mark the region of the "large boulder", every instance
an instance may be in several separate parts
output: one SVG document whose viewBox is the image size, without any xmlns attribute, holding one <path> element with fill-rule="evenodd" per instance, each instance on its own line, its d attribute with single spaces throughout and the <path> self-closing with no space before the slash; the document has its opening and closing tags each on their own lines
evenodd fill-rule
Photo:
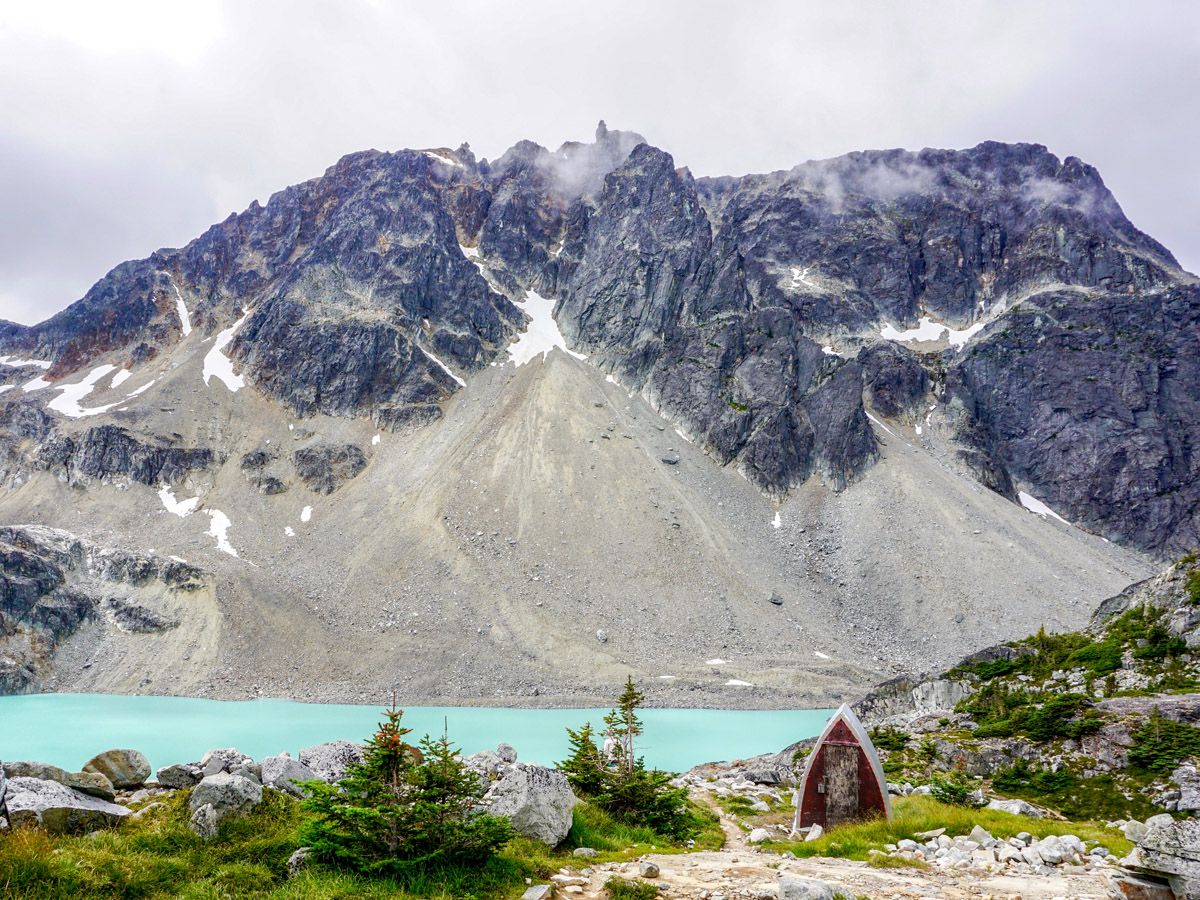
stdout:
<svg viewBox="0 0 1200 900">
<path fill-rule="evenodd" d="M 1166 879 L 1177 897 L 1200 897 L 1200 820 L 1194 819 L 1183 820 L 1152 824 L 1133 852 L 1123 863 L 1136 873 L 1146 874 Z"/>
<path fill-rule="evenodd" d="M 139 751 L 131 749 L 112 749 L 99 754 L 91 759 L 83 767 L 83 772 L 94 772 L 103 775 L 117 788 L 135 788 L 144 784 L 151 774 L 151 768 L 146 756 Z"/>
<path fill-rule="evenodd" d="M 564 774 L 556 770 L 536 765 L 517 763 L 508 766 L 498 780 L 493 783 L 483 798 L 483 805 L 487 812 L 509 819 L 518 833 L 554 847 L 565 839 L 572 825 L 572 811 L 577 801 Z"/>
<path fill-rule="evenodd" d="M 114 786 L 107 777 L 97 772 L 82 772 L 72 773 L 51 764 L 32 761 L 13 761 L 3 764 L 3 773 L 10 777 L 26 777 L 53 781 L 86 794 L 108 801 L 115 800 Z"/>
<path fill-rule="evenodd" d="M 262 784 L 301 798 L 304 794 L 298 783 L 304 781 L 317 780 L 320 776 L 307 766 L 291 757 L 286 751 L 278 755 L 265 757 L 261 764 Z"/>
<path fill-rule="evenodd" d="M 22 776 L 8 778 L 5 799 L 8 819 L 12 825 L 39 825 L 52 833 L 72 833 L 117 825 L 132 812 L 127 808 L 80 792 L 55 781 Z"/>
<path fill-rule="evenodd" d="M 207 804 L 211 805 L 223 817 L 246 812 L 262 801 L 262 786 L 247 777 L 222 772 L 204 777 L 192 791 L 188 806 L 193 812 L 201 806 Z"/>
<path fill-rule="evenodd" d="M 331 783 L 339 780 L 345 776 L 348 767 L 352 764 L 362 763 L 363 757 L 363 749 L 361 745 L 345 740 L 335 740 L 299 750 L 299 761 L 315 773 L 317 777 Z"/>
</svg>

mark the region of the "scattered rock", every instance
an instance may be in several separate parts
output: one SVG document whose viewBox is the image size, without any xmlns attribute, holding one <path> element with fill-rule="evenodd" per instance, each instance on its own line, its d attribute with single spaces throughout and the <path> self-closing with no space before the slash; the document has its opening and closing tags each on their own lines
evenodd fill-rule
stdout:
<svg viewBox="0 0 1200 900">
<path fill-rule="evenodd" d="M 207 840 L 215 838 L 219 830 L 220 819 L 212 805 L 206 803 L 196 808 L 192 813 L 189 820 L 189 826 L 194 833 Z"/>
<path fill-rule="evenodd" d="M 3 764 L 3 773 L 10 777 L 27 777 L 53 781 L 86 794 L 110 801 L 115 800 L 114 786 L 108 778 L 96 772 L 86 772 L 70 773 L 56 766 L 44 763 L 29 761 L 14 761 Z M 0 792 L 0 801 L 2 801 L 2 792 Z"/>
<path fill-rule="evenodd" d="M 824 835 L 824 828 L 818 824 L 813 824 L 805 838 L 805 842 L 815 841 Z"/>
<path fill-rule="evenodd" d="M 1137 820 L 1128 820 L 1122 827 L 1122 832 L 1127 839 L 1136 844 L 1141 842 L 1144 838 L 1149 830 L 1146 824 Z"/>
<path fill-rule="evenodd" d="M 762 843 L 770 840 L 772 836 L 770 831 L 764 828 L 755 828 L 750 833 L 747 839 L 748 842 L 753 844 Z"/>
<path fill-rule="evenodd" d="M 165 787 L 175 789 L 187 789 L 197 784 L 203 776 L 200 766 L 184 763 L 186 764 L 177 764 L 161 768 L 157 771 L 156 778 L 159 784 Z"/>
<path fill-rule="evenodd" d="M 1032 818 L 1044 818 L 1043 811 L 1022 800 L 1016 799 L 994 799 L 987 803 L 986 808 Z"/>
<path fill-rule="evenodd" d="M 139 820 L 148 816 L 156 810 L 166 808 L 166 804 L 160 801 L 154 801 L 132 813 L 130 819 Z"/>
<path fill-rule="evenodd" d="M 639 865 L 639 873 L 641 877 L 648 879 L 653 879 L 658 878 L 660 874 L 660 870 L 659 866 L 652 862 L 646 861 L 642 861 Z"/>
<path fill-rule="evenodd" d="M 194 831 L 204 837 L 212 837 L 219 823 L 230 816 L 244 814 L 262 801 L 263 789 L 261 785 L 245 777 L 228 773 L 218 773 L 206 776 L 193 790 L 189 802 L 189 808 L 193 814 L 191 822 Z"/>
<path fill-rule="evenodd" d="M 130 749 L 112 749 L 97 755 L 82 767 L 84 772 L 96 772 L 106 777 L 114 787 L 123 789 L 140 787 L 151 775 L 151 768 L 146 756 L 139 751 Z"/>
<path fill-rule="evenodd" d="M 286 863 L 287 878 L 293 878 L 297 876 L 303 868 L 307 865 L 311 855 L 311 850 L 307 847 L 300 847 L 290 855 Z"/>
<path fill-rule="evenodd" d="M 578 847 L 580 848 L 575 848 L 572 855 L 576 857 L 587 858 L 592 858 L 598 855 L 598 851 L 592 848 L 586 847 Z"/>
<path fill-rule="evenodd" d="M 550 900 L 553 896 L 554 887 L 550 884 L 541 884 L 528 887 L 519 900 Z"/>
</svg>

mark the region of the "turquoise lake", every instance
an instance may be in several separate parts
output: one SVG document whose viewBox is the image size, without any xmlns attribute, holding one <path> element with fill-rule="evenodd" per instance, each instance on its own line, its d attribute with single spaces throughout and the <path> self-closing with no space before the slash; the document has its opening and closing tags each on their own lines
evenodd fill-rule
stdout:
<svg viewBox="0 0 1200 900">
<path fill-rule="evenodd" d="M 120 747 L 140 749 L 155 767 L 196 760 L 208 749 L 232 746 L 257 759 L 286 750 L 295 756 L 300 748 L 335 739 L 365 740 L 382 716 L 379 707 L 304 703 L 282 700 L 222 701 L 172 697 L 77 694 L 37 694 L 0 697 L 0 760 L 37 760 L 75 771 L 101 750 Z M 818 735 L 833 710 L 775 710 L 646 709 L 641 712 L 646 731 L 639 744 L 649 766 L 679 772 L 703 762 L 735 759 L 780 750 L 797 740 Z M 587 720 L 598 726 L 607 709 L 521 709 L 481 707 L 407 707 L 402 722 L 418 736 L 448 732 L 451 740 L 466 754 L 493 748 L 503 740 L 515 746 L 521 760 L 550 765 L 566 756 L 566 726 L 577 727 Z"/>
</svg>

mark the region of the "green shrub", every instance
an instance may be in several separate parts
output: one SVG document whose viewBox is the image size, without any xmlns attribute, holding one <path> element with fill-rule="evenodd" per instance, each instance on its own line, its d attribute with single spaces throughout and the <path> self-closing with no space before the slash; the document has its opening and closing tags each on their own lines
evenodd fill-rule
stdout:
<svg viewBox="0 0 1200 900">
<path fill-rule="evenodd" d="M 876 748 L 890 752 L 901 752 L 905 750 L 911 738 L 909 734 L 898 728 L 890 726 L 884 726 L 872 729 L 869 734 L 872 742 Z"/>
<path fill-rule="evenodd" d="M 1131 734 L 1133 742 L 1128 755 L 1129 765 L 1134 768 L 1157 774 L 1165 774 L 1173 770 L 1181 761 L 1189 756 L 1200 754 L 1200 729 L 1187 724 L 1167 719 L 1155 708 L 1143 726 Z"/>
<path fill-rule="evenodd" d="M 642 757 L 636 755 L 635 740 L 644 730 L 637 713 L 645 698 L 629 678 L 615 708 L 604 718 L 609 745 L 603 753 L 597 747 L 595 734 L 589 722 L 577 730 L 568 729 L 571 751 L 568 759 L 558 764 L 575 790 L 623 823 L 646 826 L 677 840 L 686 839 L 699 830 L 700 824 L 689 809 L 686 789 L 671 787 L 672 774 L 646 768 Z"/>
<path fill-rule="evenodd" d="M 300 836 L 318 860 L 366 874 L 392 876 L 409 879 L 423 875 L 428 870 L 449 867 L 481 868 L 515 833 L 506 820 L 476 811 L 483 790 L 476 775 L 467 768 L 447 738 L 422 740 L 420 755 L 402 739 L 411 731 L 400 726 L 402 711 L 393 707 L 385 711 L 386 718 L 368 743 L 362 764 L 352 765 L 343 779 L 332 786 L 316 780 L 304 783 L 309 795 L 302 806 L 316 816 L 301 827 Z"/>
<path fill-rule="evenodd" d="M 1200 568 L 1191 572 L 1188 577 L 1186 584 L 1186 588 L 1189 601 L 1192 605 L 1200 605 Z"/>
<path fill-rule="evenodd" d="M 636 882 L 613 876 L 606 881 L 605 886 L 610 900 L 653 900 L 658 897 L 658 889 L 656 885 L 646 882 Z"/>
<path fill-rule="evenodd" d="M 972 716 L 980 726 L 972 733 L 979 738 L 1024 735 L 1037 742 L 1045 742 L 1064 737 L 1077 738 L 1098 730 L 1103 724 L 1102 718 L 1090 709 L 1091 702 L 1087 696 L 1075 693 L 1052 695 L 1043 694 L 1033 695 L 1023 691 L 1010 691 L 1003 683 L 993 682 L 986 685 L 978 692 L 960 703 L 957 709 Z"/>
<path fill-rule="evenodd" d="M 972 795 L 976 787 L 955 773 L 946 776 L 933 778 L 930 783 L 930 794 L 935 800 L 949 805 L 975 807 L 979 806 L 978 799 Z"/>
<path fill-rule="evenodd" d="M 1070 787 L 1075 779 L 1067 770 L 1061 769 L 1057 772 L 1033 768 L 1025 759 L 1019 759 L 1012 766 L 998 770 L 992 780 L 992 786 L 1002 792 L 1013 792 L 1031 789 L 1042 795 L 1064 790 Z"/>
<path fill-rule="evenodd" d="M 1005 796 L 1018 797 L 1054 809 L 1071 819 L 1104 820 L 1131 818 L 1143 819 L 1158 811 L 1141 792 L 1146 778 L 1125 772 L 1117 776 L 1111 773 L 1101 773 L 1086 777 L 1065 767 L 1055 771 L 1034 767 L 1022 759 L 1012 765 L 997 771 L 992 780 L 992 787 Z"/>
</svg>

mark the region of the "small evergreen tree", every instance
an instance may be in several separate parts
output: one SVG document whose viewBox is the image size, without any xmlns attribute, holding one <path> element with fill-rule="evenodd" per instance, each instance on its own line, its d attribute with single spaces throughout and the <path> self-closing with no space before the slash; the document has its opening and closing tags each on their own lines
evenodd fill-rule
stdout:
<svg viewBox="0 0 1200 900">
<path fill-rule="evenodd" d="M 632 677 L 628 675 L 626 686 L 617 700 L 617 706 L 604 717 L 607 732 L 615 741 L 613 759 L 618 770 L 627 775 L 633 772 L 635 768 L 634 739 L 643 733 L 643 726 L 637 715 L 637 710 L 645 701 L 644 693 L 637 690 L 632 681 Z"/>
<path fill-rule="evenodd" d="M 403 740 L 411 730 L 400 725 L 403 713 L 392 704 L 374 736 L 368 742 L 362 763 L 349 766 L 345 777 L 332 786 L 321 781 L 306 782 L 307 797 L 303 806 L 317 816 L 301 828 L 301 839 L 318 859 L 368 874 L 382 874 L 403 877 L 425 869 L 452 865 L 480 866 L 514 835 L 509 821 L 475 811 L 483 788 L 445 736 L 438 740 L 423 739 L 420 751 Z"/>
<path fill-rule="evenodd" d="M 577 730 L 566 728 L 571 751 L 567 760 L 558 764 L 558 768 L 563 771 L 575 791 L 586 796 L 595 796 L 601 793 L 604 785 L 606 770 L 605 760 L 596 743 L 596 736 L 590 721 Z"/>
<path fill-rule="evenodd" d="M 557 766 L 565 773 L 573 789 L 618 819 L 629 824 L 648 826 L 674 839 L 685 839 L 696 829 L 695 818 L 688 813 L 686 789 L 671 787 L 671 773 L 646 769 L 643 758 L 637 755 L 634 739 L 643 733 L 643 726 L 636 712 L 644 701 L 644 694 L 636 689 L 630 677 L 613 710 L 605 716 L 606 734 L 613 741 L 607 755 L 597 748 L 595 731 L 589 722 L 577 730 L 567 729 L 571 750 L 569 758 Z"/>
</svg>

